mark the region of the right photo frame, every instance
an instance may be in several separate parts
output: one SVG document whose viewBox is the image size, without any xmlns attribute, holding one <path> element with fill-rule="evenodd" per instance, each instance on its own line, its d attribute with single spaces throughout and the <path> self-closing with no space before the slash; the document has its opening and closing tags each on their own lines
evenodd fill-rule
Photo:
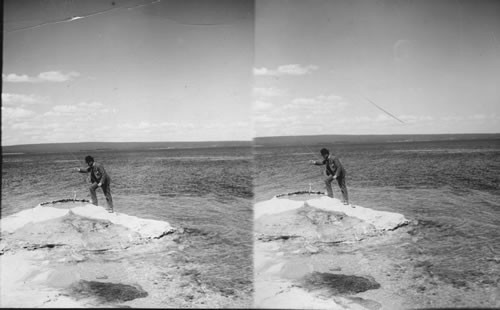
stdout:
<svg viewBox="0 0 500 310">
<path fill-rule="evenodd" d="M 500 258 L 498 160 L 500 145 L 498 140 L 500 59 L 500 3 L 493 1 L 293 1 L 256 1 L 253 119 L 256 136 L 254 140 L 254 307 L 259 308 L 331 309 L 399 309 L 496 308 L 500 306 Z"/>
</svg>

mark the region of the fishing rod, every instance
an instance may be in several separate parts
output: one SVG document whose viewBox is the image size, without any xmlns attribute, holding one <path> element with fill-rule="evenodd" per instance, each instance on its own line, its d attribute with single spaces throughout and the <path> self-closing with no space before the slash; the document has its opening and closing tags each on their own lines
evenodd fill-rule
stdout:
<svg viewBox="0 0 500 310">
<path fill-rule="evenodd" d="M 288 195 L 293 194 L 291 195 L 307 193 L 310 194 L 314 193 L 315 194 L 319 194 L 322 192 L 314 191 L 312 189 L 312 184 L 313 183 L 309 182 L 309 190 L 307 191 L 301 191 L 292 193 L 288 193 Z M 309 153 L 310 153 L 315 157 L 317 157 L 317 153 L 314 153 L 308 146 L 304 144 L 300 141 L 302 139 L 299 139 L 299 143 L 300 143 L 308 149 Z M 319 168 L 320 172 L 322 170 L 320 166 Z M 275 196 L 278 197 L 280 196 Z"/>
<path fill-rule="evenodd" d="M 143 7 L 159 3 L 162 0 L 155 0 L 148 3 L 135 5 L 131 6 L 115 6 L 114 0 L 112 3 L 112 7 L 102 10 L 81 15 L 73 15 L 64 19 L 55 20 L 44 22 L 38 24 L 20 28 L 9 30 L 4 30 L 4 34 L 9 34 L 18 32 L 23 31 L 35 29 L 50 25 L 73 22 L 74 21 L 88 18 L 99 15 L 108 13 L 113 11 L 122 9 L 126 9 L 130 11 Z"/>
<path fill-rule="evenodd" d="M 364 96 L 362 96 L 362 97 L 376 107 L 380 110 L 382 111 L 393 118 L 402 123 L 405 124 L 405 122 L 398 118 L 381 107 L 375 103 L 371 100 L 367 98 Z"/>
<path fill-rule="evenodd" d="M 307 193 L 310 194 L 318 194 L 322 192 L 313 191 L 312 188 L 312 184 L 313 183 L 309 182 L 309 190 L 307 191 L 300 191 L 289 193 L 275 195 L 274 197 L 278 198 L 279 197 L 289 196 Z M 301 144 L 301 145 L 307 149 L 308 153 L 309 153 L 315 157 L 317 157 L 317 153 L 313 152 L 311 149 L 311 148 L 301 141 L 302 139 L 300 138 L 296 140 Z M 312 173 L 311 176 L 312 178 Z"/>
<path fill-rule="evenodd" d="M 386 110 L 381 107 L 371 100 L 369 99 L 365 96 L 361 96 L 363 98 L 367 101 L 386 114 L 398 121 L 404 124 L 406 123 L 400 119 Z M 298 142 L 308 149 L 309 152 L 315 156 L 317 156 L 317 154 L 313 153 L 309 147 L 303 143 L 302 143 L 301 139 L 299 139 Z M 307 193 L 307 191 L 301 191 L 294 193 L 290 193 L 282 195 L 281 196 L 293 194 L 300 194 Z M 312 192 L 311 183 L 309 183 L 309 189 L 308 193 L 311 194 Z M 360 96 L 359 94 L 357 95 Z"/>
<path fill-rule="evenodd" d="M 73 160 L 79 163 L 80 162 L 72 151 L 64 144 L 63 143 L 63 147 L 73 158 Z M 77 192 L 75 188 L 75 185 L 73 185 L 73 201 L 77 201 L 76 196 L 77 196 Z M 82 182 L 86 183 L 87 179 L 87 177 L 86 175 L 83 179 L 82 177 Z"/>
<path fill-rule="evenodd" d="M 308 149 L 309 153 L 310 153 L 315 156 L 316 156 L 316 153 L 315 153 L 305 144 L 301 142 L 301 139 L 298 139 L 299 143 L 303 145 L 302 146 L 306 147 Z"/>
</svg>

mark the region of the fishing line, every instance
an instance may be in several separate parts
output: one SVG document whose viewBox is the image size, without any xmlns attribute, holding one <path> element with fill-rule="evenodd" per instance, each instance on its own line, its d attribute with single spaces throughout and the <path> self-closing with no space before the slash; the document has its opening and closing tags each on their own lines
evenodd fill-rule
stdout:
<svg viewBox="0 0 500 310">
<path fill-rule="evenodd" d="M 299 143 L 300 143 L 305 147 L 308 149 L 309 153 L 310 153 L 314 156 L 317 156 L 316 153 L 315 153 L 305 144 L 301 142 L 301 139 L 298 139 Z"/>
<path fill-rule="evenodd" d="M 404 124 L 405 124 L 405 122 L 398 118 L 381 107 L 369 99 L 363 96 L 363 98 L 372 104 L 380 110 L 382 111 L 393 118 Z"/>
<path fill-rule="evenodd" d="M 63 148 L 65 148 L 67 152 L 69 152 L 75 161 L 79 163 L 80 162 L 72 151 L 64 144 L 63 143 Z M 77 192 L 75 186 L 77 185 L 73 185 L 73 200 L 76 201 Z M 84 178 L 82 178 L 82 182 L 85 184 L 87 180 L 87 176 L 84 176 Z"/>
<path fill-rule="evenodd" d="M 316 194 L 321 192 L 313 191 L 312 188 L 312 183 L 310 182 L 309 181 L 308 188 L 310 190 L 306 191 L 300 191 L 289 193 L 280 194 L 273 196 L 275 197 L 279 197 L 288 196 L 297 195 L 298 192 L 299 194 L 306 193 L 314 193 Z M 305 144 L 301 141 L 302 139 L 300 138 L 296 140 L 304 147 L 308 150 L 308 154 L 309 153 L 315 157 L 317 157 L 317 153 L 315 153 Z M 312 178 L 314 177 L 311 173 L 311 176 L 306 178 Z M 321 172 L 321 168 L 320 166 L 320 170 Z"/>
<path fill-rule="evenodd" d="M 371 100 L 369 99 L 365 96 L 360 96 L 359 94 L 357 95 L 363 98 L 370 103 L 380 110 L 394 119 L 404 124 L 406 123 L 386 110 L 381 107 Z M 276 197 L 288 196 L 293 195 L 298 195 L 306 193 L 312 193 L 311 184 L 310 182 L 309 184 L 309 191 L 300 191 L 292 193 L 283 194 L 275 196 Z M 312 155 L 317 156 L 308 146 L 303 143 L 302 143 L 301 139 L 298 139 L 299 143 L 301 144 L 308 149 L 308 150 Z M 321 192 L 315 192 L 315 194 L 319 193 Z"/>
<path fill-rule="evenodd" d="M 315 157 L 317 157 L 317 153 L 313 153 L 313 152 L 308 146 L 304 144 L 300 141 L 301 139 L 297 140 L 304 146 L 308 149 L 309 153 L 310 153 Z M 312 188 L 312 184 L 313 183 L 309 182 L 309 189 L 308 193 L 319 193 L 321 192 L 313 191 Z M 321 175 L 322 168 L 320 165 L 319 168 L 320 173 Z M 284 195 L 289 195 L 291 194 L 293 195 L 298 192 L 294 192 L 296 193 L 289 193 Z M 311 178 L 313 177 L 311 174 Z M 303 191 L 298 191 L 301 192 Z"/>
<path fill-rule="evenodd" d="M 91 13 L 85 15 L 77 16 L 72 16 L 62 20 L 49 21 L 31 26 L 16 29 L 8 31 L 3 32 L 7 34 L 27 30 L 40 28 L 49 25 L 63 23 L 71 22 L 77 20 L 84 19 L 90 17 L 107 13 L 115 10 L 122 9 L 133 10 L 138 8 L 155 4 L 160 2 L 162 0 L 155 0 L 151 2 L 144 4 L 140 4 L 132 6 L 127 7 L 126 5 L 120 6 L 112 7 L 108 9 Z M 114 6 L 114 1 L 112 5 Z"/>
<path fill-rule="evenodd" d="M 349 98 L 352 94 L 352 96 L 364 99 L 364 100 L 369 102 L 370 103 L 378 109 L 386 114 L 392 118 L 404 124 L 406 124 L 406 123 L 379 105 L 362 94 L 361 95 L 361 91 L 347 91 Z"/>
<path fill-rule="evenodd" d="M 63 144 L 65 149 L 70 153 L 75 161 L 80 162 L 80 159 L 79 161 L 73 152 L 72 152 Z"/>
<path fill-rule="evenodd" d="M 95 16 L 111 12 L 117 10 L 121 9 L 125 9 L 129 11 L 159 3 L 162 1 L 160 0 L 155 0 L 148 3 L 129 6 L 125 5 L 121 6 L 114 6 L 114 2 L 112 2 L 113 7 L 100 11 L 83 15 L 72 16 L 61 20 L 57 20 L 45 22 L 38 24 L 30 26 L 15 29 L 11 30 L 4 30 L 4 33 L 7 34 L 18 32 L 26 30 L 30 30 L 39 28 L 50 25 L 72 22 L 78 20 L 84 19 Z M 164 17 L 178 24 L 194 26 L 213 26 L 230 25 L 230 23 L 193 23 L 191 22 L 187 23 L 181 22 L 173 18 Z"/>
</svg>

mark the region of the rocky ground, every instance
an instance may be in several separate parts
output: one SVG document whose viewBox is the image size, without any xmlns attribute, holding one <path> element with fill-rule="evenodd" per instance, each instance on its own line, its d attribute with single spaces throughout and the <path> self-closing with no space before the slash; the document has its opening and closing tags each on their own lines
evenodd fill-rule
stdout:
<svg viewBox="0 0 500 310">
<path fill-rule="evenodd" d="M 0 302 L 2 307 L 120 307 L 163 308 L 249 307 L 252 303 L 251 293 L 217 289 L 204 282 L 202 275 L 204 266 L 197 265 L 185 251 L 191 245 L 189 236 L 190 232 L 183 229 L 169 229 L 165 231 L 157 231 L 152 234 L 151 225 L 144 225 L 129 217 L 115 218 L 111 220 L 104 215 L 91 218 L 70 212 L 62 216 L 37 222 L 31 222 L 21 227 L 8 231 L 2 230 L 2 238 L 0 242 L 1 284 L 1 297 Z M 2 219 L 5 228 L 13 226 Z M 123 226 L 116 223 L 121 221 L 126 221 Z"/>
<path fill-rule="evenodd" d="M 432 263 L 432 254 L 420 247 L 419 240 L 428 228 L 425 224 L 407 220 L 402 214 L 376 211 L 358 206 L 345 206 L 335 199 L 322 197 L 306 200 L 272 199 L 255 205 L 254 222 L 254 268 L 255 306 L 261 308 L 369 309 L 401 309 L 465 307 L 494 308 L 500 306 L 500 289 L 495 284 L 495 278 L 488 274 L 474 274 L 473 280 L 469 279 L 467 270 L 438 273 Z"/>
<path fill-rule="evenodd" d="M 313 308 L 336 309 L 401 309 L 405 302 L 398 292 L 386 289 L 396 285 L 397 267 L 387 260 L 367 258 L 358 248 L 365 243 L 372 244 L 391 241 L 399 235 L 398 228 L 406 226 L 409 222 L 401 215 L 385 213 L 378 213 L 359 207 L 354 208 L 341 205 L 339 201 L 325 197 L 306 201 L 275 200 L 256 206 L 255 233 L 255 306 L 263 308 Z M 351 214 L 361 214 L 357 218 Z"/>
</svg>

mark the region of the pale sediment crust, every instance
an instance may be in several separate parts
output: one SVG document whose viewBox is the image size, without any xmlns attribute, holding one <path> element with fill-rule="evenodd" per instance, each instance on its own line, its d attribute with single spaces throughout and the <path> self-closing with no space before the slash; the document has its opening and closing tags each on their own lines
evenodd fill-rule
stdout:
<svg viewBox="0 0 500 310">
<path fill-rule="evenodd" d="M 339 200 L 324 196 L 303 201 L 275 198 L 254 204 L 254 276 L 255 286 L 254 306 L 258 308 L 286 308 L 343 309 L 397 309 L 405 302 L 394 295 L 386 297 L 375 277 L 376 272 L 371 272 L 372 268 L 365 264 L 363 256 L 354 251 L 344 255 L 338 252 L 339 245 L 352 245 L 364 240 L 379 240 L 399 227 L 407 225 L 410 221 L 401 214 L 379 211 L 359 206 L 344 205 Z M 379 303 L 380 299 L 384 299 L 384 303 Z M 373 296 L 377 297 L 379 301 L 374 300 Z"/>
<path fill-rule="evenodd" d="M 2 233 L 11 233 L 24 226 L 31 223 L 37 223 L 62 217 L 72 213 L 86 218 L 102 220 L 107 220 L 114 224 L 123 226 L 133 231 L 138 233 L 144 238 L 157 238 L 174 231 L 174 228 L 167 222 L 148 219 L 144 219 L 118 212 L 110 213 L 102 207 L 89 204 L 75 207 L 68 209 L 64 209 L 48 206 L 39 205 L 31 209 L 24 210 L 0 220 L 0 229 Z"/>
<path fill-rule="evenodd" d="M 40 307 L 61 308 L 116 307 L 160 308 L 173 307 L 244 307 L 251 304 L 250 298 L 237 293 L 231 294 L 222 293 L 196 278 L 204 266 L 190 259 L 184 248 L 190 246 L 189 236 L 180 229 L 176 230 L 168 222 L 140 218 L 121 213 L 108 213 L 104 208 L 88 204 L 69 204 L 70 208 L 59 208 L 48 206 L 38 206 L 1 219 L 0 262 L 0 307 Z"/>
<path fill-rule="evenodd" d="M 90 255 L 81 254 L 87 251 L 101 252 L 110 251 L 120 251 L 128 247 L 162 237 L 176 231 L 168 222 L 140 218 L 121 213 L 110 213 L 102 207 L 83 203 L 76 203 L 74 208 L 59 208 L 41 204 L 31 209 L 25 210 L 1 219 L 0 226 L 2 237 L 0 262 L 1 272 L 0 306 L 5 307 L 59 307 L 72 308 L 89 307 L 88 300 L 77 300 L 66 295 L 60 290 L 85 278 L 85 273 L 91 273 L 90 269 L 81 268 Z M 74 230 L 63 230 L 65 226 L 61 224 L 65 218 L 73 223 L 87 219 L 89 223 Z M 120 268 L 117 263 L 113 268 Z M 110 268 L 111 264 L 102 269 Z M 98 272 L 98 266 L 93 272 Z"/>
<path fill-rule="evenodd" d="M 264 215 L 268 215 L 275 214 L 297 209 L 304 206 L 304 204 L 323 210 L 343 213 L 349 216 L 354 217 L 373 225 L 380 230 L 393 230 L 400 226 L 408 224 L 410 222 L 401 214 L 383 211 L 379 211 L 368 208 L 355 205 L 344 205 L 337 199 L 335 199 L 325 196 L 318 198 L 310 199 L 303 201 L 296 201 L 276 198 L 255 204 L 254 209 L 254 219 L 257 219 Z"/>
</svg>

